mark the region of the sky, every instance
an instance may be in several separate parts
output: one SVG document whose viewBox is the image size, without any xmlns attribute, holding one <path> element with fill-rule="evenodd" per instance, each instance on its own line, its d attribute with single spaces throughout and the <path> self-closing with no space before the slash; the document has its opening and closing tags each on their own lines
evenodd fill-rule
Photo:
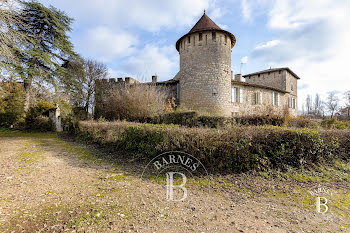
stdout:
<svg viewBox="0 0 350 233">
<path fill-rule="evenodd" d="M 179 70 L 179 55 L 175 47 L 176 41 L 190 30 L 202 15 L 205 8 L 208 16 L 222 28 L 229 31 L 235 35 L 237 42 L 232 51 L 232 71 L 239 74 L 242 61 L 242 73 L 246 74 L 270 68 L 289 67 L 301 78 L 298 85 L 299 97 L 299 109 L 306 95 L 320 93 L 324 100 L 329 92 L 336 92 L 341 98 L 343 92 L 350 90 L 350 0 L 344 0 L 39 0 L 46 6 L 51 5 L 66 12 L 70 17 L 74 18 L 73 29 L 70 35 L 76 51 L 84 57 L 104 62 L 108 66 L 111 78 L 130 76 L 143 81 L 150 81 L 152 75 L 157 75 L 161 81 L 173 78 Z"/>
</svg>

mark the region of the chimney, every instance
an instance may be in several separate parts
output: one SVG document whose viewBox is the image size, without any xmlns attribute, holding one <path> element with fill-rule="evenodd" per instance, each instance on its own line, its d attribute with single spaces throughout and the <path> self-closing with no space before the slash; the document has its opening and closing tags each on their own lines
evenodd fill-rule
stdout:
<svg viewBox="0 0 350 233">
<path fill-rule="evenodd" d="M 152 78 L 152 83 L 157 83 L 157 78 L 159 78 L 155 75 L 153 75 Z"/>
<path fill-rule="evenodd" d="M 241 81 L 242 77 L 242 75 L 240 74 L 236 74 L 235 77 L 235 81 Z"/>
</svg>

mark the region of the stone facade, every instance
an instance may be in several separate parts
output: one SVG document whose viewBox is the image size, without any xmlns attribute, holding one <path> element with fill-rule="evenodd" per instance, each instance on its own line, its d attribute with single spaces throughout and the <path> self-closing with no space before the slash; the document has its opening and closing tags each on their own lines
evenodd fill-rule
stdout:
<svg viewBox="0 0 350 233">
<path fill-rule="evenodd" d="M 119 88 L 123 88 L 127 85 L 155 85 L 168 93 L 168 98 L 176 97 L 177 104 L 186 109 L 197 110 L 203 113 L 210 113 L 223 116 L 231 116 L 281 114 L 288 112 L 293 115 L 297 115 L 297 82 L 299 78 L 294 72 L 287 68 L 270 69 L 250 74 L 244 75 L 245 81 L 244 83 L 240 74 L 233 79 L 231 68 L 231 53 L 236 41 L 233 34 L 220 28 L 204 13 L 202 17 L 191 30 L 177 41 L 176 45 L 180 58 L 180 70 L 174 78 L 168 81 L 162 82 L 157 82 L 157 77 L 152 77 L 152 82 L 148 83 L 141 83 L 132 78 L 103 80 L 96 81 L 96 106 L 95 108 L 98 113 L 99 108 L 104 107 L 104 100 L 108 98 L 113 92 L 117 92 Z"/>
<path fill-rule="evenodd" d="M 231 39 L 225 34 L 221 32 L 203 32 L 201 33 L 195 33 L 181 39 L 179 48 L 180 60 L 180 71 L 176 77 L 180 82 L 180 91 L 181 89 L 180 100 L 181 105 L 185 108 L 197 110 L 205 112 L 210 112 L 214 111 L 220 114 L 228 115 L 230 111 L 229 109 L 231 86 Z"/>
</svg>

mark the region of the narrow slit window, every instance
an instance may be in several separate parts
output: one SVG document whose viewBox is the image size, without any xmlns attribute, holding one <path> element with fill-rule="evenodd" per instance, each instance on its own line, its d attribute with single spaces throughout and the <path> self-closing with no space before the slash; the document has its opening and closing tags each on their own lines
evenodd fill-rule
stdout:
<svg viewBox="0 0 350 233">
<path fill-rule="evenodd" d="M 188 43 L 192 42 L 191 41 L 191 37 L 189 35 L 188 39 Z"/>
<path fill-rule="evenodd" d="M 216 41 L 216 32 L 212 32 L 212 37 L 213 41 Z"/>
<path fill-rule="evenodd" d="M 225 44 L 227 44 L 227 35 L 225 35 Z"/>
<path fill-rule="evenodd" d="M 203 34 L 201 33 L 199 33 L 199 41 L 202 41 Z"/>
</svg>

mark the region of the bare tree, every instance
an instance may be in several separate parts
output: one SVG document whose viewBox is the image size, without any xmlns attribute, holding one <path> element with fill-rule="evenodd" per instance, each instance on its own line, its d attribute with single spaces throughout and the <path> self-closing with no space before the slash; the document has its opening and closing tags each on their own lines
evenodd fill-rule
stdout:
<svg viewBox="0 0 350 233">
<path fill-rule="evenodd" d="M 347 91 L 347 93 L 346 91 L 344 95 L 345 99 L 345 109 L 347 116 L 348 119 L 350 119 L 350 91 Z"/>
<path fill-rule="evenodd" d="M 339 99 L 337 95 L 333 92 L 330 92 L 327 99 L 326 106 L 327 108 L 331 114 L 331 118 L 333 118 L 336 111 L 338 110 L 339 106 Z"/>
<path fill-rule="evenodd" d="M 308 93 L 306 100 L 306 107 L 307 115 L 311 115 L 312 111 L 313 107 L 312 109 L 312 96 L 309 94 Z"/>
<path fill-rule="evenodd" d="M 92 60 L 86 60 L 80 59 L 76 61 L 69 62 L 64 65 L 68 70 L 67 74 L 62 79 L 65 88 L 70 98 L 72 104 L 79 107 L 83 107 L 87 113 L 93 111 L 94 101 L 95 81 L 98 79 L 107 78 L 108 74 L 108 70 L 105 64 Z"/>
<path fill-rule="evenodd" d="M 313 104 L 314 110 L 315 111 L 313 111 L 316 117 L 317 116 L 319 117 L 321 115 L 322 101 L 320 95 L 318 93 L 315 95 L 314 106 Z"/>
</svg>

